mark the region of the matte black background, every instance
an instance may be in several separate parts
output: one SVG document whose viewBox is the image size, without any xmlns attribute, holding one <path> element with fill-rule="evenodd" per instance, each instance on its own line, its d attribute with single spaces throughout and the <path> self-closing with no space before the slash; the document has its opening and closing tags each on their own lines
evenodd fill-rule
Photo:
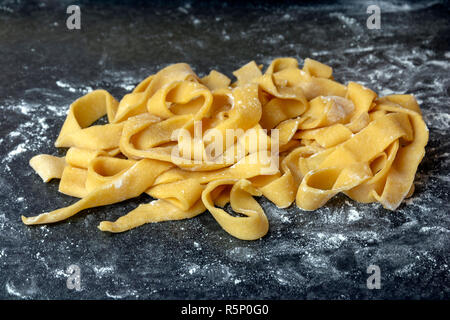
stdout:
<svg viewBox="0 0 450 320">
<path fill-rule="evenodd" d="M 353 299 L 449 299 L 449 136 L 450 132 L 449 97 L 449 11 L 447 2 L 434 1 L 414 2 L 360 1 L 284 3 L 258 2 L 173 2 L 77 1 L 81 8 L 81 30 L 68 30 L 66 8 L 72 1 L 0 1 L 0 258 L 0 299 Z M 214 68 L 230 76 L 232 71 L 251 60 L 267 65 L 272 59 L 281 56 L 294 56 L 302 63 L 304 58 L 310 57 L 331 65 L 338 82 L 356 81 L 382 93 L 414 93 L 421 104 L 431 134 L 426 156 L 418 170 L 415 195 L 395 212 L 385 210 L 376 204 L 355 204 L 344 196 L 338 196 L 316 212 L 303 212 L 294 206 L 282 211 L 261 198 L 270 222 L 270 232 L 260 241 L 246 242 L 233 238 L 223 231 L 207 212 L 192 220 L 146 225 L 122 234 L 101 233 L 96 227 L 101 220 L 113 220 L 150 199 L 147 195 L 111 206 L 87 210 L 61 223 L 46 226 L 28 227 L 21 223 L 20 214 L 29 216 L 71 204 L 76 200 L 57 192 L 57 180 L 45 185 L 27 164 L 34 154 L 45 153 L 63 155 L 66 150 L 57 150 L 53 145 L 71 102 L 92 89 L 103 88 L 120 98 L 142 79 L 171 63 L 187 61 L 200 76 Z M 366 29 L 367 6 L 376 3 L 381 7 L 381 30 Z M 66 285 L 67 269 L 73 263 L 81 269 L 81 291 L 69 290 Z M 366 269 L 372 263 L 381 268 L 381 290 L 368 290 Z"/>
</svg>

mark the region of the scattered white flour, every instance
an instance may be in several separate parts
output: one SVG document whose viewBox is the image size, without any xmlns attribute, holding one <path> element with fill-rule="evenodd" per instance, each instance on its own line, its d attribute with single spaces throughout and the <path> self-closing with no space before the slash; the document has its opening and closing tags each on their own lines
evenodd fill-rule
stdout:
<svg viewBox="0 0 450 320">
<path fill-rule="evenodd" d="M 59 117 L 65 117 L 67 114 L 69 108 L 67 107 L 69 106 L 58 106 L 46 105 L 46 107 L 54 116 Z"/>
<path fill-rule="evenodd" d="M 54 269 L 54 274 L 56 278 L 66 278 L 70 275 L 68 274 L 67 274 L 65 270 L 61 269 L 56 269 L 55 271 Z"/>
<path fill-rule="evenodd" d="M 317 235 L 319 242 L 320 247 L 328 249 L 335 249 L 341 246 L 343 242 L 347 240 L 347 239 L 348 238 L 341 234 L 334 234 L 332 235 L 326 234 L 319 232 Z"/>
<path fill-rule="evenodd" d="M 80 86 L 76 87 L 68 83 L 61 80 L 57 80 L 59 81 L 56 81 L 57 86 L 58 86 L 67 90 L 70 92 L 79 92 L 83 94 L 89 93 L 90 92 L 94 90 L 93 87 L 89 86 Z"/>
<path fill-rule="evenodd" d="M 277 208 L 276 206 L 272 205 L 269 209 L 272 217 L 278 219 L 283 223 L 290 223 L 291 221 L 290 217 L 289 216 L 289 212 L 284 209 Z M 266 209 L 265 207 L 264 209 Z"/>
<path fill-rule="evenodd" d="M 303 258 L 303 262 L 313 268 L 329 268 L 330 266 L 328 262 L 328 259 L 323 256 L 316 254 L 314 254 L 308 251 L 305 251 L 305 254 Z"/>
<path fill-rule="evenodd" d="M 124 89 L 128 91 L 132 91 L 135 87 L 135 85 L 133 84 L 121 84 L 120 86 Z"/>
<path fill-rule="evenodd" d="M 0 161 L 3 163 L 7 163 L 12 161 L 22 154 L 28 151 L 32 151 L 36 153 L 40 153 L 39 151 L 44 146 L 52 145 L 53 143 L 47 132 L 50 128 L 46 120 L 46 115 L 41 114 L 35 117 L 31 110 L 33 110 L 34 106 L 27 108 L 23 108 L 21 114 L 27 116 L 28 119 L 21 123 L 19 123 L 15 130 L 9 132 L 5 139 L 0 140 L 0 145 L 3 145 L 3 150 L 7 150 L 7 152 Z M 4 144 L 8 144 L 8 147 L 5 147 Z"/>
<path fill-rule="evenodd" d="M 330 16 L 338 18 L 343 24 L 343 26 L 345 26 L 349 28 L 356 33 L 360 33 L 364 30 L 355 18 L 349 17 L 341 13 L 331 13 Z"/>
<path fill-rule="evenodd" d="M 193 243 L 195 248 L 200 251 L 201 249 L 202 251 L 202 249 L 199 243 L 194 241 L 194 243 Z"/>
<path fill-rule="evenodd" d="M 19 288 L 10 281 L 6 282 L 5 289 L 6 287 L 6 292 L 10 295 L 16 296 L 22 299 L 30 299 L 34 295 L 37 293 L 37 287 L 34 279 L 26 278 L 25 277 L 24 282 L 30 285 L 23 289 L 19 287 Z"/>
<path fill-rule="evenodd" d="M 1 213 L 0 216 L 0 227 L 2 230 L 5 226 L 7 221 L 6 215 L 5 217 L 5 213 Z"/>
<path fill-rule="evenodd" d="M 180 7 L 176 8 L 179 9 L 177 10 L 185 14 L 187 14 L 190 12 L 184 7 Z"/>
<path fill-rule="evenodd" d="M 60 87 L 66 89 L 71 92 L 77 92 L 77 89 L 73 87 L 69 84 L 60 80 L 59 80 L 55 82 L 57 83 L 56 84 Z"/>
<path fill-rule="evenodd" d="M 425 112 L 424 115 L 425 120 L 429 127 L 440 130 L 449 130 L 450 128 L 450 115 L 449 113 L 441 112 L 433 113 L 435 112 Z"/>
<path fill-rule="evenodd" d="M 348 221 L 352 222 L 355 221 L 360 220 L 362 218 L 358 211 L 354 208 L 349 208 L 347 211 L 347 215 Z"/>
<path fill-rule="evenodd" d="M 5 286 L 6 289 L 8 294 L 16 296 L 23 299 L 23 298 L 27 298 L 27 297 L 21 294 L 13 285 L 8 282 L 7 282 Z"/>
<path fill-rule="evenodd" d="M 122 290 L 124 291 L 120 291 L 117 293 L 111 293 L 108 291 L 105 292 L 106 296 L 113 299 L 123 299 L 127 297 L 131 297 L 138 298 L 139 296 L 137 291 L 135 290 Z"/>
<path fill-rule="evenodd" d="M 21 153 L 26 151 L 26 143 L 22 143 L 18 145 L 17 146 L 17 147 L 8 153 L 7 158 L 8 159 L 12 159 L 17 155 Z"/>
<path fill-rule="evenodd" d="M 14 10 L 6 6 L 0 6 L 0 11 L 4 11 L 9 13 L 13 13 L 14 11 Z"/>
<path fill-rule="evenodd" d="M 419 231 L 419 232 L 424 233 L 450 233 L 450 230 L 443 227 L 435 226 L 431 226 L 433 227 L 422 227 Z"/>
<path fill-rule="evenodd" d="M 199 270 L 199 266 L 196 264 L 192 264 L 188 266 L 188 273 L 192 275 L 193 274 Z"/>
<path fill-rule="evenodd" d="M 281 19 L 285 21 L 289 21 L 291 19 L 291 15 L 290 15 L 287 13 L 283 15 Z"/>
<path fill-rule="evenodd" d="M 105 276 L 106 275 L 113 273 L 115 269 L 114 266 L 98 267 L 100 266 L 93 266 L 93 269 L 97 277 L 101 278 Z"/>
<path fill-rule="evenodd" d="M 231 249 L 226 252 L 226 255 L 231 259 L 235 261 L 241 261 L 245 262 L 246 261 L 250 261 L 254 258 L 256 254 L 254 250 L 250 248 L 244 247 L 236 247 L 232 249 Z"/>
</svg>

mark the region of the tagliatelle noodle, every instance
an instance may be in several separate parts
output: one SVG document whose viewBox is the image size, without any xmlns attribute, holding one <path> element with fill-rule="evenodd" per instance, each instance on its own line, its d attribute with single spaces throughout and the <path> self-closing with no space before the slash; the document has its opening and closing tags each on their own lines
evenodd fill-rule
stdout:
<svg viewBox="0 0 450 320">
<path fill-rule="evenodd" d="M 81 199 L 72 205 L 33 217 L 21 217 L 25 224 L 44 224 L 64 220 L 85 209 L 120 202 L 145 193 L 156 199 L 141 205 L 115 221 L 102 221 L 98 228 L 103 231 L 122 232 L 147 223 L 191 218 L 208 210 L 224 230 L 239 239 L 252 240 L 263 237 L 269 231 L 269 221 L 254 196 L 264 196 L 282 209 L 294 203 L 303 210 L 314 210 L 322 206 L 335 195 L 342 192 L 359 203 L 380 202 L 386 209 L 395 210 L 414 190 L 414 177 L 428 141 L 428 130 L 413 95 L 394 95 L 380 97 L 373 91 L 355 82 L 344 85 L 334 80 L 331 67 L 311 59 L 306 59 L 302 70 L 294 58 L 280 58 L 272 61 L 265 72 L 253 61 L 234 71 L 235 82 L 215 69 L 200 79 L 186 63 L 171 65 L 145 79 L 119 101 L 103 90 L 96 90 L 76 100 L 71 107 L 54 146 L 69 148 L 65 157 L 39 155 L 32 158 L 29 163 L 45 182 L 60 178 L 59 191 Z M 96 121 L 106 115 L 108 124 L 94 125 Z M 225 207 L 228 203 L 235 214 L 229 214 Z"/>
</svg>

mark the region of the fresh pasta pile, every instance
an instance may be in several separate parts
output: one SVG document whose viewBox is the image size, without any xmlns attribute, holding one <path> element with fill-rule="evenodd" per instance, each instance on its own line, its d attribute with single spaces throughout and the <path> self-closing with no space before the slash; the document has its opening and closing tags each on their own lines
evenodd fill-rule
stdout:
<svg viewBox="0 0 450 320">
<path fill-rule="evenodd" d="M 224 230 L 238 239 L 251 240 L 263 237 L 269 230 L 268 218 L 254 197 L 264 196 L 280 208 L 289 207 L 294 201 L 301 210 L 316 210 L 336 194 L 342 193 L 361 203 L 380 202 L 386 209 L 395 210 L 405 198 L 413 193 L 415 172 L 424 155 L 428 137 L 428 130 L 422 118 L 420 109 L 413 95 L 393 95 L 380 97 L 373 91 L 353 81 L 344 85 L 333 80 L 331 67 L 307 58 L 301 70 L 294 58 L 274 59 L 263 74 L 262 67 L 252 61 L 234 72 L 235 82 L 215 69 L 201 79 L 184 63 L 174 64 L 145 79 L 131 92 L 118 101 L 105 90 L 96 90 L 78 99 L 72 104 L 55 144 L 68 149 L 65 158 L 42 154 L 31 158 L 30 164 L 46 183 L 54 178 L 60 179 L 59 192 L 81 199 L 72 205 L 32 217 L 21 217 L 26 225 L 52 223 L 66 219 L 85 209 L 117 203 L 146 193 L 155 199 L 134 209 L 115 221 L 102 221 L 99 226 L 101 231 L 122 232 L 147 223 L 191 218 L 208 210 Z M 94 123 L 106 115 L 109 123 L 101 125 Z M 224 209 L 229 204 L 234 213 Z"/>
</svg>

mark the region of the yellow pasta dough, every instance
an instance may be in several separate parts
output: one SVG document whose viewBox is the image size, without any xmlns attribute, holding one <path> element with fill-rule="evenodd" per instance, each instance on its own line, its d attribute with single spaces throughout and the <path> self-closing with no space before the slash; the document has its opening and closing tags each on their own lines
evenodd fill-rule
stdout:
<svg viewBox="0 0 450 320">
<path fill-rule="evenodd" d="M 300 70 L 295 58 L 277 58 L 265 70 L 253 61 L 233 72 L 236 82 L 214 69 L 201 79 L 185 63 L 173 64 L 146 78 L 131 92 L 118 101 L 105 90 L 96 90 L 76 100 L 72 105 L 55 143 L 56 147 L 69 148 L 65 157 L 38 155 L 29 160 L 31 166 L 45 182 L 60 178 L 59 191 L 80 199 L 72 205 L 32 217 L 22 217 L 23 222 L 28 225 L 61 221 L 88 208 L 116 203 L 146 193 L 156 200 L 138 207 L 115 221 L 102 221 L 98 228 L 103 231 L 122 232 L 147 223 L 191 218 L 208 210 L 226 232 L 239 239 L 252 240 L 263 237 L 269 231 L 269 221 L 254 196 L 264 196 L 282 209 L 295 203 L 301 210 L 316 210 L 340 191 L 359 203 L 380 202 L 386 209 L 395 210 L 405 198 L 413 193 L 415 172 L 425 153 L 429 133 L 413 95 L 393 95 L 380 97 L 373 91 L 355 82 L 344 85 L 334 80 L 331 67 L 308 58 Z M 109 119 L 106 125 L 92 125 L 104 115 Z M 229 203 L 235 214 L 228 213 L 224 207 Z"/>
</svg>

